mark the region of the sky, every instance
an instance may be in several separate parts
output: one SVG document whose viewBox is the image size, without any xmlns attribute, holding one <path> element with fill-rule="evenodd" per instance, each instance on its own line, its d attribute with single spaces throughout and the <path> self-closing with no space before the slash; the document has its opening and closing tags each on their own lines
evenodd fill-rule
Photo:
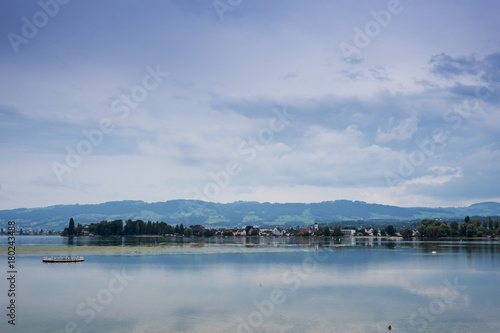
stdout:
<svg viewBox="0 0 500 333">
<path fill-rule="evenodd" d="M 500 201 L 500 26 L 498 1 L 416 1 L 246 0 L 86 1 L 50 0 L 30 1 L 4 0 L 0 6 L 0 209 L 27 208 L 63 204 L 83 204 L 122 200 L 164 201 L 175 199 L 194 199 L 217 202 L 251 201 L 268 202 L 317 202 L 343 199 L 409 207 L 464 206 L 483 201 Z"/>
</svg>

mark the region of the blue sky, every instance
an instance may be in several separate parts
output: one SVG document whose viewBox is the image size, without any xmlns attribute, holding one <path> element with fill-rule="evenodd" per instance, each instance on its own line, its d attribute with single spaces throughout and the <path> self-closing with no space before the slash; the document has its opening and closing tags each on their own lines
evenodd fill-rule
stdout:
<svg viewBox="0 0 500 333">
<path fill-rule="evenodd" d="M 225 202 L 244 200 L 278 202 L 314 202 L 343 199 L 404 206 L 462 206 L 480 201 L 500 201 L 500 108 L 500 26 L 498 1 L 281 1 L 246 0 L 194 1 L 6 1 L 0 2 L 0 71 L 0 209 L 133 199 L 155 202 L 181 198 Z"/>
</svg>

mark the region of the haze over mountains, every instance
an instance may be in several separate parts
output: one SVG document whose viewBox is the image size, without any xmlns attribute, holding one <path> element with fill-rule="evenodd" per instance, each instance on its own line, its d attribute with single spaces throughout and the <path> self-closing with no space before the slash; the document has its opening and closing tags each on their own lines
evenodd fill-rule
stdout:
<svg viewBox="0 0 500 333">
<path fill-rule="evenodd" d="M 392 223 L 414 221 L 429 218 L 449 220 L 455 219 L 461 221 L 466 216 L 500 216 L 500 203 L 494 202 L 484 202 L 465 207 L 432 208 L 418 207 L 409 208 L 368 203 L 360 201 L 339 200 L 316 203 L 264 203 L 239 201 L 231 203 L 217 203 L 188 200 L 172 200 L 164 202 L 148 203 L 141 201 L 116 201 L 99 204 L 73 205 L 60 205 L 41 208 L 25 208 L 9 210 L 0 210 L 0 227 L 6 227 L 8 220 L 15 220 L 18 228 L 25 228 L 59 230 L 68 225 L 69 218 L 74 217 L 75 223 L 88 224 L 106 220 L 110 221 L 118 219 L 126 220 L 163 221 L 169 224 L 178 224 L 182 223 L 186 226 L 198 224 L 215 227 L 222 226 L 230 227 L 250 225 L 263 226 L 288 226 L 309 225 L 315 222 L 322 223 L 329 223 L 353 221 L 380 222 L 388 222 Z"/>
</svg>

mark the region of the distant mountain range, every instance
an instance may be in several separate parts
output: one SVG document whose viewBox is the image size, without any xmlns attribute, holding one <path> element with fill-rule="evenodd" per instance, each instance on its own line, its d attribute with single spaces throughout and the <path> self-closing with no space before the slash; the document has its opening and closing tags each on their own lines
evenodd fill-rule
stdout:
<svg viewBox="0 0 500 333">
<path fill-rule="evenodd" d="M 116 201 L 99 204 L 71 205 L 60 205 L 41 208 L 25 208 L 9 210 L 0 210 L 0 227 L 6 227 L 9 220 L 14 220 L 19 228 L 61 230 L 68 225 L 69 218 L 74 217 L 75 223 L 88 224 L 106 220 L 110 221 L 118 219 L 127 220 L 162 221 L 173 225 L 182 223 L 186 226 L 198 224 L 215 227 L 224 226 L 230 227 L 251 225 L 260 226 L 301 226 L 313 224 L 316 220 L 319 224 L 341 222 L 346 223 L 356 221 L 370 223 L 389 222 L 393 223 L 414 221 L 418 221 L 424 218 L 463 221 L 465 216 L 498 217 L 500 213 L 500 203 L 494 202 L 486 202 L 474 204 L 468 207 L 429 208 L 421 207 L 408 208 L 368 203 L 360 201 L 339 200 L 317 203 L 264 203 L 240 201 L 226 204 L 189 200 L 172 200 L 167 202 L 148 203 L 141 201 Z"/>
</svg>

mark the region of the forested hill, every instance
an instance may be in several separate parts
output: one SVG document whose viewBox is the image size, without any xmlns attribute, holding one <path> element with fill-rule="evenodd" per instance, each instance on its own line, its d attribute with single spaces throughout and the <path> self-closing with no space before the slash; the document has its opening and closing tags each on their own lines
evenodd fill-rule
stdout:
<svg viewBox="0 0 500 333">
<path fill-rule="evenodd" d="M 119 201 L 85 205 L 60 205 L 40 208 L 5 210 L 0 210 L 0 227 L 6 227 L 9 220 L 14 220 L 19 228 L 61 230 L 68 225 L 69 218 L 73 217 L 76 223 L 87 224 L 104 220 L 112 221 L 118 219 L 126 220 L 163 221 L 169 224 L 178 224 L 182 223 L 186 226 L 198 224 L 215 227 L 220 226 L 243 226 L 247 225 L 266 226 L 274 226 L 279 225 L 286 226 L 309 225 L 316 221 L 320 223 L 346 221 L 391 222 L 420 220 L 426 218 L 432 218 L 449 220 L 454 219 L 463 220 L 464 216 L 500 216 L 500 203 L 494 202 L 477 203 L 468 207 L 428 208 L 417 207 L 411 208 L 374 204 L 358 201 L 341 200 L 316 203 L 269 203 L 247 202 L 240 201 L 226 204 L 187 200 L 173 200 L 164 202 L 148 203 L 141 201 Z"/>
</svg>

